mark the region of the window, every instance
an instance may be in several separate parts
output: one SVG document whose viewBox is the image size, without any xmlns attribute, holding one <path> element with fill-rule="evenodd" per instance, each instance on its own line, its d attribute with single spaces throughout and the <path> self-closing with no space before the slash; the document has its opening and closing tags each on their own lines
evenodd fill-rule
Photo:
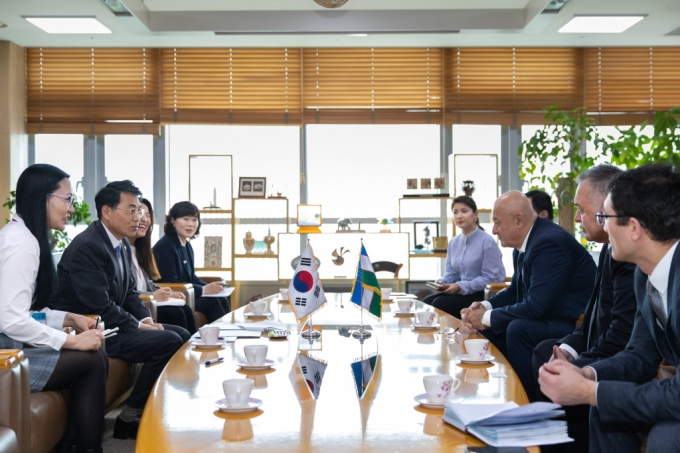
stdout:
<svg viewBox="0 0 680 453">
<path fill-rule="evenodd" d="M 35 137 L 35 163 L 46 163 L 56 166 L 69 174 L 73 190 L 82 199 L 83 195 L 82 181 L 84 173 L 84 152 L 83 135 L 77 134 L 37 134 Z"/>
<path fill-rule="evenodd" d="M 108 182 L 123 180 L 131 180 L 141 191 L 144 197 L 154 206 L 153 177 L 153 136 L 149 135 L 105 135 L 105 172 Z"/>
</svg>

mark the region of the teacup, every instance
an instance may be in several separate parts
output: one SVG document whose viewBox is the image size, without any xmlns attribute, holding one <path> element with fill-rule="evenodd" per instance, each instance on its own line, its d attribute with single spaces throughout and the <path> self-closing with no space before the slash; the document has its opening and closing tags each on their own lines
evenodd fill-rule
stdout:
<svg viewBox="0 0 680 453">
<path fill-rule="evenodd" d="M 466 339 L 465 342 L 465 347 L 469 358 L 476 360 L 482 360 L 486 355 L 489 348 L 489 339 Z"/>
<path fill-rule="evenodd" d="M 429 375 L 423 377 L 423 381 L 428 401 L 435 403 L 440 403 L 448 400 L 450 394 L 456 390 L 460 385 L 461 381 L 448 375 Z"/>
<path fill-rule="evenodd" d="M 427 311 L 416 312 L 416 316 L 420 325 L 425 326 L 431 326 L 434 322 L 437 317 L 436 313 Z"/>
<path fill-rule="evenodd" d="M 397 302 L 400 312 L 405 313 L 409 313 L 413 307 L 414 305 L 414 301 L 410 299 L 402 299 L 397 301 Z"/>
<path fill-rule="evenodd" d="M 262 365 L 266 357 L 268 349 L 267 345 L 258 345 L 248 345 L 244 346 L 244 351 L 247 361 L 249 365 Z"/>
<path fill-rule="evenodd" d="M 220 330 L 218 326 L 204 326 L 199 329 L 200 336 L 202 341 L 204 345 L 213 345 L 217 344 L 218 339 Z"/>
<path fill-rule="evenodd" d="M 392 289 L 390 288 L 381 288 L 382 298 L 384 300 L 389 300 L 391 296 Z"/>
<path fill-rule="evenodd" d="M 258 300 L 249 303 L 251 310 L 253 314 L 259 316 L 259 315 L 263 315 L 265 311 L 267 306 L 267 302 L 264 300 Z"/>
<path fill-rule="evenodd" d="M 246 406 L 254 385 L 254 381 L 251 379 L 230 379 L 223 381 L 223 390 L 229 407 L 242 407 Z"/>
<path fill-rule="evenodd" d="M 280 288 L 280 293 L 281 299 L 286 300 L 288 300 L 288 288 Z"/>
</svg>

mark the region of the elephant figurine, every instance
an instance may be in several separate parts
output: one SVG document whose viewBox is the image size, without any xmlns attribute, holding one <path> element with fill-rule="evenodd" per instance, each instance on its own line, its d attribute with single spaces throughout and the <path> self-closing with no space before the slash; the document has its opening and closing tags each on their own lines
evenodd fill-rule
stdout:
<svg viewBox="0 0 680 453">
<path fill-rule="evenodd" d="M 352 224 L 352 220 L 349 218 L 342 218 L 337 221 L 339 231 L 340 230 L 350 230 L 350 225 Z"/>
</svg>

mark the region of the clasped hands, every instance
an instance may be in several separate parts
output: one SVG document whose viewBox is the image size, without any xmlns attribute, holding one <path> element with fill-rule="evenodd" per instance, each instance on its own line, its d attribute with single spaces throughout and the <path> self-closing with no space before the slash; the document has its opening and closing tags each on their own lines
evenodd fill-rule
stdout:
<svg viewBox="0 0 680 453">
<path fill-rule="evenodd" d="M 469 329 L 474 331 L 483 330 L 486 328 L 482 322 L 483 317 L 486 311 L 486 309 L 481 302 L 474 302 L 470 307 L 461 310 L 461 319 L 465 326 Z"/>
</svg>

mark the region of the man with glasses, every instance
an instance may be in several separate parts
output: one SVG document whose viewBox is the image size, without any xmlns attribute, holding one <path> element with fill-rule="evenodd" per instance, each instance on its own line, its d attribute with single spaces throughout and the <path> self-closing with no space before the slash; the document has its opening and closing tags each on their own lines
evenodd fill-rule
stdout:
<svg viewBox="0 0 680 453">
<path fill-rule="evenodd" d="M 608 234 L 614 260 L 635 263 L 638 267 L 634 275 L 637 306 L 632 335 L 625 349 L 612 357 L 599 360 L 581 369 L 563 359 L 544 364 L 539 374 L 540 389 L 556 403 L 565 405 L 588 404 L 592 406 L 590 412 L 590 451 L 620 453 L 641 452 L 642 437 L 647 436 L 647 452 L 680 452 L 680 376 L 663 380 L 655 380 L 660 362 L 663 358 L 676 367 L 680 364 L 680 250 L 680 175 L 670 166 L 648 165 L 620 174 L 609 184 L 603 211 L 597 215 Z"/>
<path fill-rule="evenodd" d="M 66 249 L 58 266 L 59 288 L 52 308 L 82 314 L 96 314 L 100 316 L 107 329 L 118 328 L 117 335 L 106 338 L 106 350 L 109 356 L 120 358 L 131 363 L 145 363 L 125 407 L 116 421 L 113 434 L 116 439 L 135 438 L 143 408 L 157 378 L 169 360 L 190 336 L 188 332 L 180 327 L 155 323 L 136 290 L 136 284 L 130 271 L 131 261 L 131 247 L 127 237 L 134 236 L 143 211 L 139 199 L 141 192 L 130 180 L 111 182 L 99 191 L 95 198 L 98 220 L 94 222 L 84 231 L 75 237 Z"/>
<path fill-rule="evenodd" d="M 534 350 L 532 364 L 535 378 L 538 379 L 539 369 L 544 363 L 560 359 L 569 361 L 581 367 L 602 359 L 612 356 L 624 349 L 630 337 L 637 306 L 633 288 L 635 264 L 613 260 L 608 236 L 603 226 L 605 218 L 598 215 L 603 208 L 609 182 L 624 171 L 612 165 L 603 164 L 591 168 L 577 178 L 578 185 L 574 199 L 577 209 L 575 221 L 581 224 L 586 240 L 603 244 L 595 279 L 595 287 L 585 310 L 582 324 L 571 334 L 559 340 L 553 339 L 542 341 Z M 586 405 L 565 408 L 570 437 L 575 438 L 575 443 L 544 447 L 547 452 L 568 451 L 588 451 L 588 417 L 590 406 Z M 539 391 L 535 399 L 548 399 Z"/>
</svg>

